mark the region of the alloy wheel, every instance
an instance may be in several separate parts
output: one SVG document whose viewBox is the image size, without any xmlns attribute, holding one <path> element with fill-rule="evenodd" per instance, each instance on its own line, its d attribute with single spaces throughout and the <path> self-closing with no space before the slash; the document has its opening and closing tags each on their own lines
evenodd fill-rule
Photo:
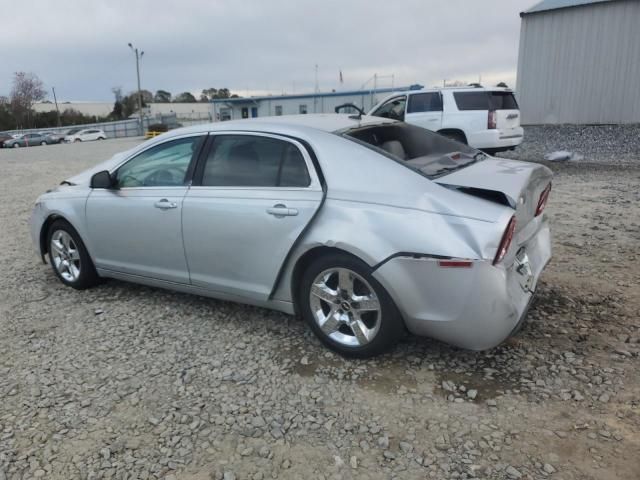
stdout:
<svg viewBox="0 0 640 480">
<path fill-rule="evenodd" d="M 69 282 L 76 282 L 80 276 L 81 266 L 80 252 L 75 242 L 69 233 L 63 230 L 56 230 L 51 237 L 50 252 L 54 267 L 63 279 Z"/>
<path fill-rule="evenodd" d="M 381 303 L 371 285 L 361 276 L 347 268 L 340 267 L 326 270 L 320 273 L 315 279 L 310 289 L 309 300 L 312 314 L 316 323 L 325 335 L 341 345 L 349 347 L 360 347 L 371 342 L 379 331 L 381 320 Z"/>
</svg>

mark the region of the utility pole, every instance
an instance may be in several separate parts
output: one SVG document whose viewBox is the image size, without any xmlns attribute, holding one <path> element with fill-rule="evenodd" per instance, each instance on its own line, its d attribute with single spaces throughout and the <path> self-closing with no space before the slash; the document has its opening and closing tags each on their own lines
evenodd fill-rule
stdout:
<svg viewBox="0 0 640 480">
<path fill-rule="evenodd" d="M 138 120 L 139 124 L 139 133 L 142 137 L 143 133 L 142 102 L 142 96 L 140 82 L 140 77 L 139 62 L 140 58 L 144 55 L 144 51 L 139 51 L 138 48 L 134 48 L 132 44 L 128 42 L 128 45 L 135 54 L 136 60 L 137 85 L 138 91 L 138 110 L 139 116 Z"/>
<path fill-rule="evenodd" d="M 53 96 L 57 114 L 57 123 L 58 127 L 61 127 L 61 121 L 60 114 L 58 106 L 57 101 L 55 90 L 55 87 L 52 87 Z"/>
<path fill-rule="evenodd" d="M 318 113 L 317 110 L 317 96 L 319 91 L 318 74 L 318 64 L 315 64 L 315 78 L 314 99 L 314 113 Z"/>
</svg>

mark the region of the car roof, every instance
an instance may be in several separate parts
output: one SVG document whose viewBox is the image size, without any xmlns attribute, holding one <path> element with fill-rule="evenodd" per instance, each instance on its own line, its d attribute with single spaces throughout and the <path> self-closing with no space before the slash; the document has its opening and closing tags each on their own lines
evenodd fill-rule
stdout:
<svg viewBox="0 0 640 480">
<path fill-rule="evenodd" d="M 484 87 L 462 86 L 450 87 L 434 87 L 408 91 L 400 91 L 390 94 L 385 98 L 390 98 L 395 96 L 399 96 L 409 94 L 423 93 L 445 91 L 451 91 L 474 92 L 478 91 L 485 92 L 506 92 L 513 93 L 513 89 L 506 87 Z"/>
<path fill-rule="evenodd" d="M 312 130 L 327 132 L 335 132 L 363 126 L 387 123 L 395 123 L 395 120 L 365 115 L 359 117 L 353 114 L 305 114 L 299 115 L 276 116 L 218 122 L 193 126 L 172 130 L 162 135 L 163 138 L 188 133 L 199 133 L 203 132 L 236 130 L 277 133 L 294 136 L 301 133 L 307 133 Z"/>
</svg>

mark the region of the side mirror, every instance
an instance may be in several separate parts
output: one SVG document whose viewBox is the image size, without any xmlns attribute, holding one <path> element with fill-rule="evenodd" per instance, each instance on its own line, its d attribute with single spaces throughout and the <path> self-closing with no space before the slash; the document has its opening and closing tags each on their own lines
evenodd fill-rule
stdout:
<svg viewBox="0 0 640 480">
<path fill-rule="evenodd" d="M 111 175 L 108 171 L 104 170 L 96 173 L 91 177 L 90 186 L 93 189 L 99 188 L 100 189 L 109 189 L 114 188 L 115 184 L 114 180 Z"/>
</svg>

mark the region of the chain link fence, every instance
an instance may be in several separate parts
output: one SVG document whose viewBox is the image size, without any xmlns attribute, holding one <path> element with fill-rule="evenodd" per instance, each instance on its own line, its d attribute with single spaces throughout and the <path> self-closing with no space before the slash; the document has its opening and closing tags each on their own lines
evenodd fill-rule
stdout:
<svg viewBox="0 0 640 480">
<path fill-rule="evenodd" d="M 193 113 L 182 114 L 178 117 L 177 113 L 161 114 L 153 116 L 143 116 L 142 123 L 142 130 L 141 132 L 138 118 L 109 122 L 93 123 L 78 125 L 72 125 L 61 127 L 16 130 L 6 131 L 10 134 L 21 134 L 41 132 L 45 131 L 61 134 L 66 134 L 71 128 L 86 129 L 92 128 L 101 129 L 106 134 L 107 138 L 113 138 L 132 137 L 144 135 L 150 125 L 159 124 L 167 125 L 170 129 L 185 126 L 189 126 L 207 123 L 212 121 L 210 113 L 192 112 Z"/>
</svg>

